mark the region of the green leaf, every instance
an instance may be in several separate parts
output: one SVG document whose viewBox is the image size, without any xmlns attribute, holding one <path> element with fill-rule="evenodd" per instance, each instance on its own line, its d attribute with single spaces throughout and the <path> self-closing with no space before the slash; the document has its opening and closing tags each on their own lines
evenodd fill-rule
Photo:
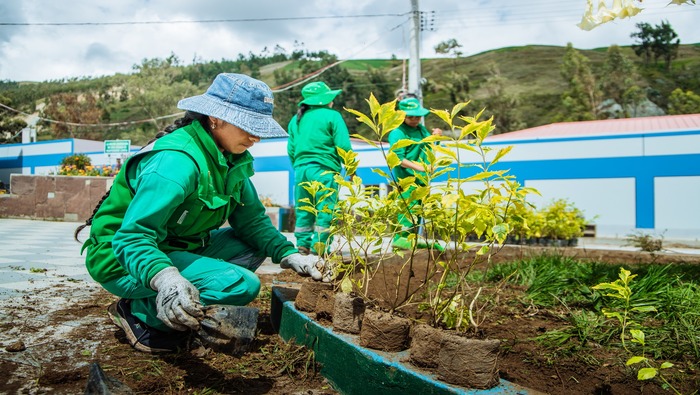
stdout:
<svg viewBox="0 0 700 395">
<path fill-rule="evenodd" d="M 647 359 L 647 358 L 639 356 L 633 356 L 627 360 L 626 365 L 628 366 L 642 362 L 646 361 Z"/>
<path fill-rule="evenodd" d="M 488 178 L 499 173 L 495 172 L 489 171 L 483 171 L 485 172 L 478 173 L 464 180 L 465 182 L 483 180 L 483 179 Z"/>
<path fill-rule="evenodd" d="M 367 138 L 361 135 L 357 134 L 352 134 L 351 137 L 360 139 L 361 140 L 369 145 L 370 145 L 375 148 L 379 148 L 379 146 L 376 141 L 370 140 Z"/>
<path fill-rule="evenodd" d="M 342 292 L 349 294 L 353 291 L 353 287 L 352 283 L 349 277 L 344 277 L 342 281 L 341 280 L 340 288 Z"/>
<path fill-rule="evenodd" d="M 450 115 L 447 111 L 443 110 L 432 110 L 431 112 L 437 116 L 450 126 L 451 124 L 451 119 Z"/>
<path fill-rule="evenodd" d="M 630 333 L 635 341 L 642 345 L 646 344 L 645 343 L 645 335 L 643 331 L 636 329 L 630 329 Z"/>
<path fill-rule="evenodd" d="M 357 121 L 368 126 L 376 133 L 377 129 L 376 130 L 376 126 L 372 120 L 364 114 L 358 111 L 351 109 L 345 108 L 345 110 L 357 116 Z"/>
<path fill-rule="evenodd" d="M 458 116 L 459 112 L 471 102 L 471 99 L 470 101 L 458 103 L 455 105 L 453 107 L 451 114 L 451 119 L 453 119 Z"/>
<path fill-rule="evenodd" d="M 669 362 L 663 362 L 660 367 L 660 369 L 665 369 L 670 368 L 674 366 L 674 364 Z"/>
<path fill-rule="evenodd" d="M 456 161 L 457 159 L 457 155 L 455 151 L 451 149 L 438 145 L 437 145 L 433 147 L 433 150 L 443 154 L 450 157 L 451 158 Z"/>
<path fill-rule="evenodd" d="M 388 167 L 391 169 L 393 169 L 401 164 L 401 160 L 398 156 L 394 151 L 390 151 L 387 155 L 386 159 Z"/>
<path fill-rule="evenodd" d="M 648 380 L 654 378 L 657 374 L 658 372 L 656 368 L 646 367 L 648 368 L 643 368 L 638 371 L 637 378 L 639 380 Z"/>
<path fill-rule="evenodd" d="M 391 151 L 393 151 L 413 145 L 419 144 L 418 142 L 408 139 L 401 139 L 391 146 Z"/>
<path fill-rule="evenodd" d="M 410 177 L 406 177 L 399 180 L 399 186 L 400 186 L 402 190 L 406 190 L 411 186 L 415 184 L 416 178 L 412 176 L 408 176 Z"/>
<path fill-rule="evenodd" d="M 422 187 L 418 187 L 411 193 L 410 197 L 410 201 L 421 200 L 426 196 L 427 196 L 430 191 L 429 187 L 420 186 Z"/>
<path fill-rule="evenodd" d="M 653 306 L 635 306 L 637 307 L 633 307 L 630 309 L 634 311 L 645 312 L 654 312 L 658 310 Z"/>
<path fill-rule="evenodd" d="M 507 147 L 500 149 L 493 160 L 491 161 L 491 165 L 492 165 L 498 162 L 501 158 L 512 150 L 513 146 L 507 146 Z"/>
<path fill-rule="evenodd" d="M 484 245 L 475 253 L 478 255 L 483 255 L 487 253 L 490 249 L 488 245 Z"/>
<path fill-rule="evenodd" d="M 390 178 L 389 174 L 384 171 L 381 169 L 377 168 L 373 168 L 372 171 L 377 174 L 387 179 L 391 179 Z"/>
<path fill-rule="evenodd" d="M 509 229 L 509 227 L 507 223 L 501 223 L 492 227 L 492 231 L 499 243 L 503 242 L 507 236 Z"/>
<path fill-rule="evenodd" d="M 479 149 L 473 145 L 465 143 L 461 142 L 463 143 L 457 143 L 453 146 L 456 148 L 462 149 L 481 155 L 481 153 Z"/>
<path fill-rule="evenodd" d="M 443 207 L 450 207 L 454 205 L 459 199 L 459 195 L 455 194 L 446 194 L 442 196 L 441 204 L 442 202 Z"/>
</svg>

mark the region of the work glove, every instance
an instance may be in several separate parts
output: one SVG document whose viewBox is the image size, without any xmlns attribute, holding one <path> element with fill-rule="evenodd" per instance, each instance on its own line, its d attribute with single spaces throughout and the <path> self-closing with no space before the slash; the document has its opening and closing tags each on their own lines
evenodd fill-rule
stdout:
<svg viewBox="0 0 700 395">
<path fill-rule="evenodd" d="M 319 281 L 323 280 L 323 275 L 316 266 L 324 267 L 325 263 L 323 259 L 315 255 L 302 255 L 299 253 L 294 253 L 285 257 L 281 260 L 280 267 L 284 269 L 290 268 L 302 276 L 311 276 L 314 280 Z"/>
<path fill-rule="evenodd" d="M 179 331 L 184 331 L 188 329 L 197 330 L 201 327 L 198 319 L 204 318 L 201 301 L 199 299 L 199 291 L 186 279 L 181 275 L 176 267 L 169 267 L 162 270 L 155 275 L 150 282 L 150 287 L 158 292 L 156 297 L 157 317 L 159 319 L 168 326 Z"/>
</svg>

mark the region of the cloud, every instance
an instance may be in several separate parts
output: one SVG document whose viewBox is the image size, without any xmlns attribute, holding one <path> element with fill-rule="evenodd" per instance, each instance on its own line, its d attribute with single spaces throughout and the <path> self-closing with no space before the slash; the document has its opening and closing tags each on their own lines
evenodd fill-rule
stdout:
<svg viewBox="0 0 700 395">
<path fill-rule="evenodd" d="M 270 51 L 278 44 L 290 53 L 295 49 L 326 50 L 344 59 L 388 58 L 394 55 L 400 58 L 409 57 L 411 1 L 405 0 L 364 0 L 342 1 L 312 0 L 301 2 L 262 0 L 243 2 L 224 0 L 125 0 L 106 2 L 90 0 L 73 0 L 70 5 L 52 0 L 3 0 L 0 4 L 0 21 L 35 24 L 30 26 L 0 26 L 0 79 L 40 81 L 54 79 L 127 73 L 144 59 L 163 58 L 175 53 L 186 65 L 196 58 L 206 61 L 237 58 L 239 54 L 259 54 L 266 46 Z M 585 8 L 585 0 L 535 0 L 515 2 L 511 0 L 419 0 L 426 21 L 434 23 L 435 30 L 421 32 L 421 54 L 423 58 L 435 57 L 434 48 L 439 42 L 453 38 L 459 41 L 466 56 L 501 47 L 536 44 L 565 46 L 569 42 L 580 49 L 633 44 L 630 34 L 641 21 L 656 24 L 668 19 L 683 43 L 700 42 L 700 29 L 695 28 L 700 16 L 700 6 L 666 6 L 667 0 L 646 0 L 643 4 L 647 9 L 637 17 L 608 24 L 587 32 L 576 27 Z M 80 25 L 58 26 L 35 25 L 44 23 L 93 23 Z M 98 23 L 124 23 L 138 23 L 102 25 Z M 205 23 L 214 20 L 228 21 Z M 310 18 L 293 20 L 287 18 Z"/>
</svg>

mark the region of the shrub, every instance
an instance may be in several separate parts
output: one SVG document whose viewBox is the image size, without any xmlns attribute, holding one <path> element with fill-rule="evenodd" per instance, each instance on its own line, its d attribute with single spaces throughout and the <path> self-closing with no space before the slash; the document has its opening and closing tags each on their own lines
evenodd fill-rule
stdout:
<svg viewBox="0 0 700 395">
<path fill-rule="evenodd" d="M 83 176 L 101 176 L 108 177 L 115 176 L 120 170 L 111 166 L 92 166 L 90 158 L 84 154 L 75 154 L 67 156 L 61 161 L 61 165 L 57 175 Z"/>
</svg>

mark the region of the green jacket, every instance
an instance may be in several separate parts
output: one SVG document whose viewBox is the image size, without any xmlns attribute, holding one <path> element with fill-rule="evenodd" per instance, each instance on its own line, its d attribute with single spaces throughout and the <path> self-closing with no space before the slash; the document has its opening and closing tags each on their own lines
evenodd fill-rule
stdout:
<svg viewBox="0 0 700 395">
<path fill-rule="evenodd" d="M 417 142 L 431 135 L 431 134 L 424 125 L 420 124 L 415 128 L 409 126 L 404 123 L 396 129 L 389 132 L 388 141 L 392 148 L 399 140 L 408 139 Z M 405 159 L 420 163 L 427 163 L 427 157 L 426 150 L 431 148 L 428 143 L 422 143 L 407 146 L 402 148 L 392 149 L 401 161 Z M 405 178 L 414 175 L 417 171 L 401 166 L 397 166 L 392 170 L 397 179 Z"/>
<path fill-rule="evenodd" d="M 83 248 L 88 248 L 86 266 L 92 278 L 101 283 L 129 274 L 147 288 L 152 277 L 161 270 L 172 265 L 166 253 L 177 250 L 192 251 L 207 245 L 211 231 L 219 228 L 227 220 L 239 238 L 278 262 L 285 256 L 295 252 L 294 246 L 271 223 L 250 179 L 253 174 L 253 158 L 247 151 L 237 155 L 221 153 L 210 135 L 196 121 L 155 141 L 127 160 L 115 179 L 111 191 L 94 216 L 89 238 Z"/>
<path fill-rule="evenodd" d="M 312 106 L 303 114 L 301 121 L 297 124 L 297 115 L 293 116 L 288 125 L 288 131 L 289 137 L 287 147 L 287 151 L 294 168 L 313 163 L 338 173 L 342 170 L 343 161 L 337 151 L 336 146 L 348 152 L 352 149 L 347 127 L 340 113 L 326 106 Z"/>
</svg>

